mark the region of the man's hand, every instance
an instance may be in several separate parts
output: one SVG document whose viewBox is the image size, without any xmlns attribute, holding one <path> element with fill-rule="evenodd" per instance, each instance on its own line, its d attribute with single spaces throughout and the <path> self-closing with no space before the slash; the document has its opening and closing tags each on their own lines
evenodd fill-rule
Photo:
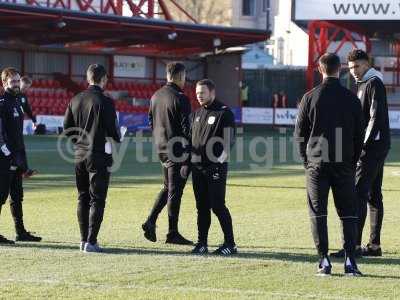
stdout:
<svg viewBox="0 0 400 300">
<path fill-rule="evenodd" d="M 11 155 L 11 153 L 7 147 L 5 143 L 4 145 L 1 146 L 1 150 L 3 154 L 7 157 Z"/>
<path fill-rule="evenodd" d="M 37 126 L 37 124 L 35 121 L 32 125 L 32 129 L 35 130 L 36 130 Z"/>
</svg>

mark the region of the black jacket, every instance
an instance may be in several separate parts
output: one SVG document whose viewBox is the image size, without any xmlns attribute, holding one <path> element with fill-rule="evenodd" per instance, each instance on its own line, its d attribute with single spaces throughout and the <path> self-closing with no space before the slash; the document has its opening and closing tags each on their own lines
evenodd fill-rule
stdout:
<svg viewBox="0 0 400 300">
<path fill-rule="evenodd" d="M 184 94 L 182 90 L 174 83 L 167 83 L 167 84 L 155 92 L 151 99 L 149 110 L 149 123 L 153 132 L 154 140 L 156 147 L 158 153 L 166 155 L 173 153 L 176 158 L 180 158 L 184 152 L 188 152 L 190 148 L 188 145 L 184 146 L 181 142 L 174 142 L 171 149 L 168 149 L 168 143 L 175 140 L 175 139 L 184 138 L 187 144 L 190 142 L 189 133 L 190 135 L 190 123 L 189 119 L 191 111 L 191 108 L 189 100 Z"/>
<path fill-rule="evenodd" d="M 23 109 L 24 113 L 26 113 L 30 119 L 31 119 L 33 123 L 36 123 L 37 121 L 36 117 L 33 113 L 31 107 L 29 103 L 28 98 L 25 94 L 21 93 L 18 96 L 20 102 Z"/>
<path fill-rule="evenodd" d="M 342 86 L 337 78 L 328 77 L 318 86 L 309 92 L 305 94 L 300 104 L 295 131 L 295 139 L 298 144 L 301 157 L 304 163 L 320 165 L 325 163 L 342 162 L 348 165 L 355 166 L 360 155 L 362 147 L 364 135 L 364 124 L 360 101 L 352 92 Z"/>
<path fill-rule="evenodd" d="M 372 67 L 363 77 L 362 81 L 358 82 L 358 96 L 361 102 L 365 121 L 365 129 L 364 150 L 369 151 L 375 151 L 379 153 L 386 153 L 390 148 L 391 140 L 386 92 L 385 86 L 382 81 L 382 74 L 377 71 Z"/>
<path fill-rule="evenodd" d="M 219 163 L 223 162 L 216 159 L 220 158 L 223 152 L 228 156 L 230 148 L 234 145 L 235 139 L 235 129 L 236 129 L 234 116 L 231 110 L 222 103 L 215 99 L 211 104 L 211 105 L 202 107 L 193 113 L 191 119 L 192 124 L 191 129 L 192 159 L 193 164 L 198 165 L 207 166 L 215 163 Z M 212 155 L 207 155 L 207 146 L 210 142 L 214 144 L 208 146 L 212 151 Z"/>
<path fill-rule="evenodd" d="M 25 150 L 23 131 L 24 115 L 21 105 L 19 101 L 18 97 L 11 92 L 7 91 L 0 97 L 0 111 L 1 125 L 0 144 L 6 144 L 7 147 L 12 154 L 16 152 L 23 151 Z"/>
<path fill-rule="evenodd" d="M 110 137 L 116 142 L 120 143 L 120 134 L 115 107 L 112 99 L 104 95 L 102 89 L 96 86 L 89 86 L 89 88 L 73 97 L 66 110 L 64 121 L 64 128 L 69 136 L 76 135 L 77 137 L 75 142 L 76 150 L 75 152 L 78 159 L 85 157 L 95 157 L 100 159 L 108 159 L 108 163 L 111 159 L 111 155 L 105 153 L 105 149 L 106 137 Z"/>
</svg>

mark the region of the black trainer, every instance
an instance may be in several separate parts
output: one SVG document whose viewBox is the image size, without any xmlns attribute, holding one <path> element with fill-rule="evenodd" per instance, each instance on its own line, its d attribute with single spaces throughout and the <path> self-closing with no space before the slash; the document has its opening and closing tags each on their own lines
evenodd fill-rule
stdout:
<svg viewBox="0 0 400 300">
<path fill-rule="evenodd" d="M 208 252 L 208 250 L 207 245 L 206 245 L 202 243 L 197 243 L 194 248 L 191 252 L 193 254 L 197 254 L 201 255 L 209 253 Z"/>
<path fill-rule="evenodd" d="M 38 174 L 38 171 L 34 169 L 29 169 L 24 173 L 23 174 L 23 178 L 27 179 L 33 176 Z"/>
<path fill-rule="evenodd" d="M 15 244 L 15 242 L 4 237 L 5 236 L 0 235 L 0 244 L 8 244 L 12 245 L 10 244 Z"/>
<path fill-rule="evenodd" d="M 338 250 L 340 251 L 330 253 L 330 256 L 334 258 L 343 258 L 347 255 L 346 254 L 344 249 Z M 361 258 L 362 256 L 362 249 L 360 248 L 356 248 L 355 253 L 355 258 Z"/>
<path fill-rule="evenodd" d="M 193 242 L 185 238 L 178 232 L 173 232 L 167 234 L 166 242 L 165 243 L 169 244 L 186 245 L 193 245 Z"/>
<path fill-rule="evenodd" d="M 325 256 L 321 258 L 319 263 L 318 268 L 316 275 L 319 276 L 330 276 L 331 274 L 332 266 L 330 261 L 328 257 L 326 256 Z M 328 263 L 328 265 L 325 264 L 327 263 L 323 260 L 326 260 Z"/>
<path fill-rule="evenodd" d="M 362 256 L 369 256 L 378 257 L 382 256 L 382 251 L 381 247 L 377 248 L 378 249 L 373 249 L 371 245 L 372 244 L 367 244 L 367 245 L 362 247 L 361 250 Z"/>
<path fill-rule="evenodd" d="M 34 242 L 39 242 L 43 239 L 42 238 L 38 236 L 34 236 L 34 235 L 27 231 L 25 231 L 16 235 L 16 241 Z"/>
<path fill-rule="evenodd" d="M 237 249 L 236 245 L 232 245 L 224 244 L 217 249 L 213 252 L 214 254 L 226 256 L 237 254 Z"/>
<path fill-rule="evenodd" d="M 362 273 L 360 272 L 354 259 L 350 258 L 349 257 L 350 263 L 351 264 L 347 264 L 347 260 L 348 260 L 346 257 L 344 267 L 344 272 L 346 276 L 362 276 Z"/>
<path fill-rule="evenodd" d="M 143 224 L 142 223 L 142 228 L 144 232 L 144 237 L 148 240 L 152 242 L 156 242 L 157 241 L 156 234 L 156 226 L 147 222 Z"/>
</svg>

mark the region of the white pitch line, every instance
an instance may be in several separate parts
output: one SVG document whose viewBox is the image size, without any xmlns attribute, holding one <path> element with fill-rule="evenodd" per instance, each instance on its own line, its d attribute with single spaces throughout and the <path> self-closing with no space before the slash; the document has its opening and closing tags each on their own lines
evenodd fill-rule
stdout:
<svg viewBox="0 0 400 300">
<path fill-rule="evenodd" d="M 268 296 L 285 297 L 290 299 L 297 298 L 318 299 L 335 300 L 339 299 L 354 300 L 362 300 L 369 299 L 364 297 L 360 298 L 338 297 L 321 294 L 310 294 L 290 293 L 272 292 L 256 290 L 236 289 L 212 288 L 204 288 L 185 286 L 187 287 L 175 287 L 167 286 L 163 287 L 136 285 L 132 284 L 124 285 L 99 284 L 89 283 L 72 283 L 49 279 L 37 280 L 7 279 L 0 280 L 0 283 L 12 283 L 35 284 L 61 285 L 79 288 L 93 288 L 112 289 L 117 288 L 118 290 L 123 289 L 155 291 L 159 292 L 162 291 L 169 291 L 191 292 L 210 293 L 237 294 L 259 296 Z"/>
</svg>

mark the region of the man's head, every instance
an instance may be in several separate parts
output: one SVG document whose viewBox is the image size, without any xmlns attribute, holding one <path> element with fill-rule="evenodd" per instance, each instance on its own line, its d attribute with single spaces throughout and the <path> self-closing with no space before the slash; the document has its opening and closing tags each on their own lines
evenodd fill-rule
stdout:
<svg viewBox="0 0 400 300">
<path fill-rule="evenodd" d="M 357 81 L 361 81 L 366 72 L 370 69 L 369 57 L 367 53 L 365 51 L 358 49 L 356 49 L 351 51 L 348 55 L 348 66 L 351 74 L 354 78 Z"/>
<path fill-rule="evenodd" d="M 32 80 L 27 76 L 23 76 L 22 78 L 21 76 L 20 83 L 20 89 L 21 93 L 25 93 L 31 86 L 32 84 Z"/>
<path fill-rule="evenodd" d="M 341 66 L 340 59 L 336 54 L 330 53 L 326 53 L 320 57 L 319 60 L 319 64 L 318 68 L 319 72 L 324 76 L 322 77 L 339 77 L 340 67 Z"/>
<path fill-rule="evenodd" d="M 89 85 L 96 85 L 103 89 L 105 88 L 108 79 L 107 74 L 105 67 L 99 64 L 92 64 L 88 67 L 86 75 Z"/>
<path fill-rule="evenodd" d="M 200 105 L 204 106 L 213 102 L 216 96 L 215 85 L 215 84 L 212 80 L 208 79 L 204 79 L 199 81 L 198 81 L 196 85 L 196 93 L 197 99 Z"/>
<path fill-rule="evenodd" d="M 171 62 L 167 64 L 166 68 L 167 76 L 167 80 L 168 82 L 172 82 L 179 86 L 180 88 L 184 88 L 184 87 L 186 80 L 186 71 L 185 67 L 182 63 L 178 62 Z"/>
<path fill-rule="evenodd" d="M 4 89 L 12 92 L 16 94 L 20 92 L 20 75 L 18 71 L 14 68 L 9 67 L 3 70 L 1 74 L 1 77 Z"/>
</svg>

